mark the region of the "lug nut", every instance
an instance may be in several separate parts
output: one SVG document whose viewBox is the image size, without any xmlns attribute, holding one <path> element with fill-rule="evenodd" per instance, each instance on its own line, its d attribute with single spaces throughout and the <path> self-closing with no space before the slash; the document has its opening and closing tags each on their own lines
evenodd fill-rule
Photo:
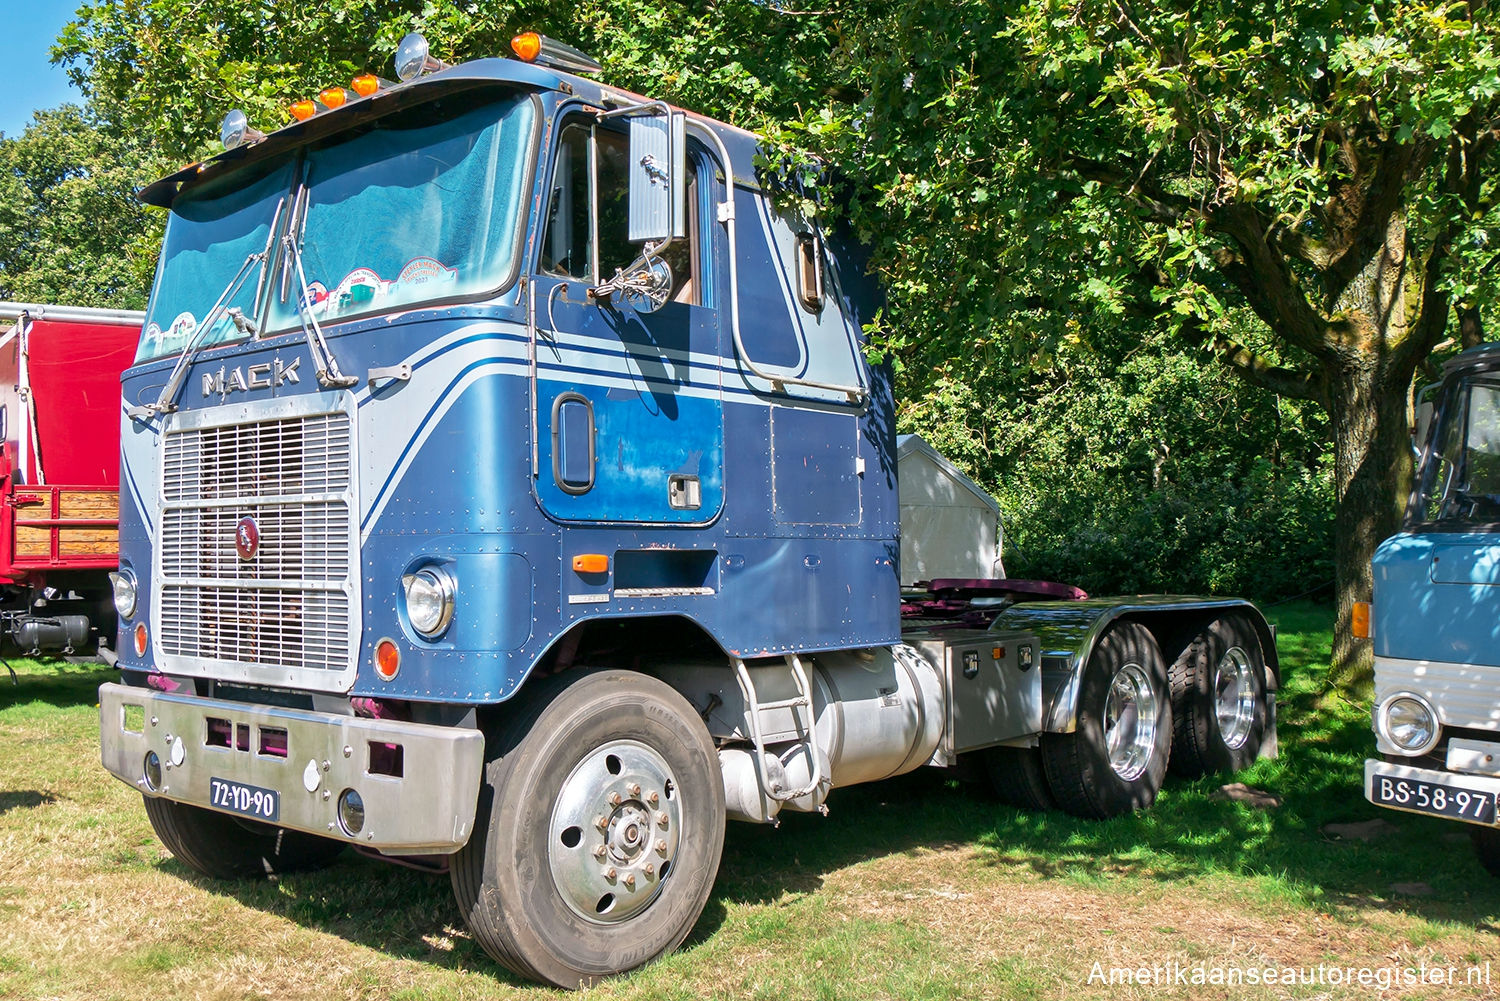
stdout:
<svg viewBox="0 0 1500 1001">
<path fill-rule="evenodd" d="M 627 793 L 632 797 L 639 797 L 641 793 L 641 786 L 637 783 L 632 782 L 627 785 Z"/>
<path fill-rule="evenodd" d="M 626 887 L 630 889 L 634 889 L 636 882 L 636 878 L 634 873 L 630 873 L 625 876 L 623 882 Z"/>
<path fill-rule="evenodd" d="M 667 851 L 667 842 L 663 839 L 659 839 L 655 846 L 658 853 L 665 855 Z"/>
<path fill-rule="evenodd" d="M 598 815 L 594 820 L 594 826 L 602 832 L 603 831 L 607 830 L 609 822 L 607 818 L 602 815 Z"/>
<path fill-rule="evenodd" d="M 661 828 L 667 828 L 669 819 L 668 814 L 664 811 L 658 811 L 655 816 L 656 822 Z"/>
<path fill-rule="evenodd" d="M 646 876 L 651 877 L 655 875 L 655 868 L 654 864 L 648 862 L 643 866 L 643 870 Z"/>
<path fill-rule="evenodd" d="M 601 861 L 605 858 L 607 851 L 604 845 L 598 845 L 593 850 L 593 854 L 595 858 Z"/>
<path fill-rule="evenodd" d="M 660 796 L 656 791 L 652 791 L 646 798 L 646 801 L 650 806 L 655 807 L 659 802 Z"/>
<path fill-rule="evenodd" d="M 603 872 L 604 878 L 609 881 L 614 881 L 617 877 L 617 870 L 613 867 L 608 867 Z"/>
<path fill-rule="evenodd" d="M 622 803 L 622 798 L 618 792 L 611 792 L 608 797 L 608 803 L 613 807 L 617 807 Z"/>
</svg>

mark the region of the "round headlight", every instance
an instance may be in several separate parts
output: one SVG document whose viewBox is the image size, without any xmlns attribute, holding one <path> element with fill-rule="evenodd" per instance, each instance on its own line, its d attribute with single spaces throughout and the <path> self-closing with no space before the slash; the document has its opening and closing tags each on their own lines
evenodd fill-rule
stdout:
<svg viewBox="0 0 1500 1001">
<path fill-rule="evenodd" d="M 414 629 L 424 636 L 433 637 L 446 629 L 453 616 L 456 585 L 453 577 L 446 569 L 439 567 L 429 567 L 403 577 L 407 615 Z"/>
<path fill-rule="evenodd" d="M 1401 695 L 1388 700 L 1382 709 L 1382 727 L 1388 741 L 1403 753 L 1418 755 L 1430 750 L 1438 741 L 1439 725 L 1434 712 L 1423 700 L 1412 696 Z"/>
<path fill-rule="evenodd" d="M 134 614 L 137 604 L 137 583 L 133 572 L 128 569 L 123 569 L 109 574 L 113 592 L 113 602 L 118 614 L 123 618 L 128 618 Z"/>
</svg>

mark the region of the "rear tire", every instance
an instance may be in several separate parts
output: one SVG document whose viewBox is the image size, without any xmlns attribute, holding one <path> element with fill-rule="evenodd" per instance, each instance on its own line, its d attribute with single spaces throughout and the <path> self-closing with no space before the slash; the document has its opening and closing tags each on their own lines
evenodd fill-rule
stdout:
<svg viewBox="0 0 1500 1001">
<path fill-rule="evenodd" d="M 1489 827 L 1472 827 L 1470 833 L 1473 846 L 1478 860 L 1485 870 L 1492 876 L 1500 879 L 1500 829 Z"/>
<path fill-rule="evenodd" d="M 994 792 L 1001 801 L 1016 808 L 1034 811 L 1048 811 L 1057 809 L 1057 805 L 1046 779 L 1040 748 L 995 747 L 982 752 L 985 769 Z"/>
<path fill-rule="evenodd" d="M 452 859 L 451 880 L 456 900 L 475 939 L 496 962 L 523 977 L 573 989 L 640 966 L 677 947 L 696 924 L 712 888 L 721 858 L 726 817 L 722 775 L 713 743 L 702 720 L 682 696 L 657 678 L 617 670 L 558 676 L 538 683 L 492 737 L 472 838 Z"/>
<path fill-rule="evenodd" d="M 1171 763 L 1173 773 L 1192 778 L 1207 774 L 1242 771 L 1256 760 L 1266 733 L 1268 713 L 1265 662 L 1259 637 L 1248 617 L 1240 612 L 1222 615 L 1196 636 L 1170 670 L 1170 679 L 1174 732 Z"/>
<path fill-rule="evenodd" d="M 1076 727 L 1073 733 L 1043 733 L 1042 757 L 1048 785 L 1060 808 L 1079 817 L 1103 819 L 1149 807 L 1157 796 L 1167 768 L 1172 732 L 1170 695 L 1165 667 L 1155 638 L 1143 625 L 1127 621 L 1114 624 L 1098 642 L 1084 667 Z"/>
<path fill-rule="evenodd" d="M 313 835 L 291 831 L 159 797 L 143 796 L 147 816 L 163 845 L 182 863 L 202 875 L 222 879 L 261 877 L 321 868 L 331 863 L 344 850 L 344 843 Z"/>
</svg>

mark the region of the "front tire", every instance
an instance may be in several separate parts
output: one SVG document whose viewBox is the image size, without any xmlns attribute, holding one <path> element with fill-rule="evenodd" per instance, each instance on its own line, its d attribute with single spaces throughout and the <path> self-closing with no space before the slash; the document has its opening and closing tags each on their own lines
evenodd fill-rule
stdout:
<svg viewBox="0 0 1500 1001">
<path fill-rule="evenodd" d="M 1042 754 L 1048 786 L 1061 809 L 1080 817 L 1104 819 L 1150 806 L 1160 789 L 1167 768 L 1172 732 L 1172 713 L 1165 667 L 1156 640 L 1143 625 L 1126 621 L 1113 625 L 1096 645 L 1084 669 L 1076 727 L 1073 733 L 1043 733 Z"/>
<path fill-rule="evenodd" d="M 1255 762 L 1265 736 L 1268 714 L 1265 659 L 1257 632 L 1246 615 L 1231 612 L 1216 619 L 1192 641 L 1169 672 L 1175 733 L 1172 751 L 1172 772 L 1190 778 L 1216 773 L 1238 772 Z"/>
<path fill-rule="evenodd" d="M 163 845 L 182 863 L 202 875 L 223 879 L 262 877 L 321 868 L 331 863 L 345 848 L 343 842 L 279 828 L 159 797 L 143 796 L 147 816 Z"/>
<path fill-rule="evenodd" d="M 677 947 L 695 924 L 711 891 L 722 853 L 725 819 L 722 777 L 713 743 L 701 719 L 681 695 L 659 680 L 633 672 L 612 670 L 542 680 L 492 738 L 472 839 L 452 860 L 451 879 L 456 899 L 475 938 L 495 961 L 523 977 L 571 989 L 638 967 Z"/>
<path fill-rule="evenodd" d="M 1500 829 L 1489 827 L 1471 827 L 1470 833 L 1473 846 L 1478 860 L 1485 870 L 1492 876 L 1500 878 Z"/>
</svg>

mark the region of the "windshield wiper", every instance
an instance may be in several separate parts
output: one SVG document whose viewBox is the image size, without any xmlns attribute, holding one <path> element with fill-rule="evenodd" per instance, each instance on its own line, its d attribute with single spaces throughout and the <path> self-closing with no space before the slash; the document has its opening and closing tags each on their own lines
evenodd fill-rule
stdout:
<svg viewBox="0 0 1500 1001">
<path fill-rule="evenodd" d="M 249 254 L 235 275 L 226 286 L 208 313 L 190 335 L 177 362 L 156 401 L 130 408 L 126 415 L 133 419 L 145 419 L 154 414 L 170 413 L 177 409 L 175 399 L 193 359 L 201 346 L 201 342 L 222 313 L 227 313 L 237 328 L 244 332 L 253 332 L 253 325 L 238 308 L 226 310 L 225 303 L 233 299 L 243 285 L 252 267 L 258 263 L 263 264 L 267 258 L 266 250 Z"/>
<path fill-rule="evenodd" d="M 343 375 L 312 310 L 310 288 L 306 278 L 301 255 L 296 237 L 290 231 L 282 238 L 289 257 L 294 263 L 299 283 L 298 298 L 298 313 L 319 383 L 326 388 L 340 388 L 353 386 L 359 382 L 357 377 Z"/>
</svg>

